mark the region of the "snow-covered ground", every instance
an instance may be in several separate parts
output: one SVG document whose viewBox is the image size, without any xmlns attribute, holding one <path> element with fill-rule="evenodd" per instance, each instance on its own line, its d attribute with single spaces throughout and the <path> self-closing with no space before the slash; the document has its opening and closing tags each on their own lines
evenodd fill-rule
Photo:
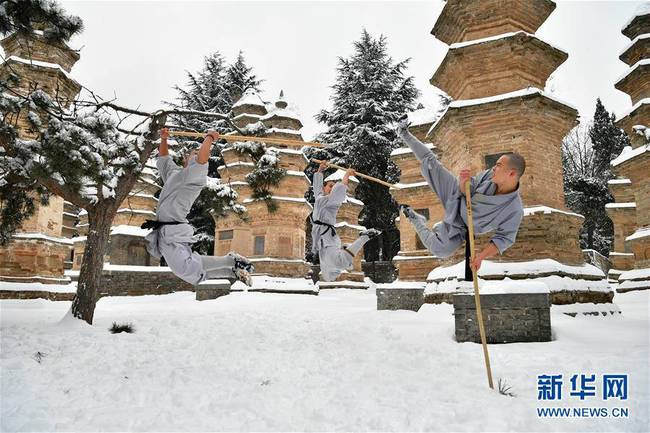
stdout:
<svg viewBox="0 0 650 433">
<path fill-rule="evenodd" d="M 93 327 L 75 321 L 59 323 L 71 303 L 39 300 L 1 300 L 1 431 L 545 431 L 649 431 L 649 291 L 617 294 L 614 300 L 623 313 L 618 316 L 565 316 L 555 309 L 552 313 L 553 342 L 489 345 L 494 379 L 505 379 L 517 396 L 509 398 L 487 388 L 481 345 L 455 342 L 451 305 L 426 305 L 417 313 L 402 311 L 377 311 L 374 290 L 322 290 L 318 296 L 251 293 L 236 293 L 211 301 L 197 302 L 189 292 L 160 296 L 102 298 L 98 303 Z M 598 395 L 582 401 L 569 395 L 572 374 L 629 374 L 629 399 L 604 401 L 598 384 Z M 623 407 L 629 409 L 629 418 L 538 418 L 536 407 Z M 538 402 L 537 374 L 563 374 L 563 398 L 558 402 Z M 109 334 L 108 329 L 113 321 L 134 323 L 135 334 Z"/>
</svg>

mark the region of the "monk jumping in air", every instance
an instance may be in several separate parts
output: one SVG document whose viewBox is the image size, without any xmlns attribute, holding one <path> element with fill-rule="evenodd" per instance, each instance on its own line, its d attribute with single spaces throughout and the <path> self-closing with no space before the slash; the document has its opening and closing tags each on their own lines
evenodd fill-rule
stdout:
<svg viewBox="0 0 650 433">
<path fill-rule="evenodd" d="M 520 155 L 513 152 L 502 155 L 492 169 L 483 171 L 472 177 L 467 169 L 462 170 L 458 179 L 439 162 L 434 153 L 409 132 L 407 119 L 403 118 L 398 124 L 397 132 L 401 139 L 407 144 L 421 164 L 421 172 L 427 183 L 440 199 L 445 211 L 444 219 L 431 229 L 427 228 L 425 217 L 417 213 L 409 205 L 400 205 L 401 210 L 413 225 L 422 242 L 433 255 L 442 258 L 450 256 L 465 240 L 467 229 L 467 207 L 465 197 L 465 184 L 470 179 L 471 200 L 473 216 L 474 230 L 478 234 L 494 231 L 488 246 L 478 253 L 469 265 L 474 272 L 478 271 L 484 259 L 500 254 L 513 245 L 524 213 L 523 206 L 519 193 L 519 181 L 525 170 L 525 159 Z"/>
<path fill-rule="evenodd" d="M 328 161 L 322 161 L 318 170 L 313 177 L 313 189 L 315 200 L 312 216 L 312 252 L 319 255 L 322 281 L 333 282 L 343 271 L 352 269 L 354 256 L 360 251 L 364 244 L 382 232 L 372 228 L 360 232 L 358 239 L 349 245 L 343 246 L 334 226 L 338 210 L 346 199 L 347 188 L 350 176 L 354 176 L 355 172 L 353 169 L 348 169 L 340 182 L 332 180 L 323 183 L 323 172 L 328 168 Z"/>
<path fill-rule="evenodd" d="M 253 267 L 249 260 L 233 252 L 223 256 L 204 256 L 192 251 L 194 228 L 188 223 L 187 216 L 194 202 L 206 184 L 208 172 L 208 163 L 211 146 L 219 137 L 219 133 L 211 131 L 207 134 L 198 152 L 192 151 L 185 156 L 182 168 L 174 163 L 168 152 L 168 131 L 165 127 L 161 132 L 157 166 L 164 185 L 160 193 L 156 215 L 156 220 L 148 220 L 141 227 L 154 230 L 146 236 L 149 254 L 155 257 L 163 257 L 174 274 L 194 286 L 207 279 L 228 279 L 232 282 L 239 280 L 250 286 Z"/>
</svg>

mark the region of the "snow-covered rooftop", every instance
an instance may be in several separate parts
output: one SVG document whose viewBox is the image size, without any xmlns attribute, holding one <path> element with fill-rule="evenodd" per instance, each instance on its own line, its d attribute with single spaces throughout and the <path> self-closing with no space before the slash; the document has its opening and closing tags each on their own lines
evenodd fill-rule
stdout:
<svg viewBox="0 0 650 433">
<path fill-rule="evenodd" d="M 629 68 L 615 81 L 615 85 L 619 83 L 641 66 L 650 65 L 650 59 L 642 59 L 638 61 L 634 64 L 634 65 Z"/>
<path fill-rule="evenodd" d="M 635 44 L 640 40 L 642 40 L 650 38 L 650 33 L 644 33 L 646 34 L 641 34 L 636 37 L 628 44 L 625 47 L 620 53 L 619 56 L 626 52 L 628 50 Z"/>
<path fill-rule="evenodd" d="M 67 245 L 71 245 L 73 243 L 70 239 L 62 237 L 57 237 L 45 235 L 41 233 L 16 233 L 11 237 L 19 239 L 38 240 L 45 240 L 53 242 Z"/>
<path fill-rule="evenodd" d="M 649 237 L 650 235 L 650 228 L 645 227 L 647 228 L 639 228 L 631 235 L 629 236 L 624 240 L 628 241 L 642 238 Z"/>
<path fill-rule="evenodd" d="M 12 55 L 6 59 L 6 62 L 12 61 L 12 60 L 20 63 L 46 68 L 58 70 L 62 73 L 69 79 L 76 84 L 79 85 L 79 83 L 64 69 L 58 64 L 36 60 L 29 59 L 25 59 L 17 56 Z"/>
<path fill-rule="evenodd" d="M 629 179 L 612 179 L 608 181 L 608 184 L 631 184 L 631 180 Z"/>
<path fill-rule="evenodd" d="M 608 203 L 604 206 L 607 208 L 636 208 L 636 203 L 634 202 L 621 202 L 619 203 Z"/>
<path fill-rule="evenodd" d="M 499 40 L 504 39 L 511 38 L 517 35 L 526 35 L 532 38 L 534 38 L 562 52 L 566 53 L 567 51 L 555 45 L 543 40 L 537 36 L 533 34 L 523 31 L 519 31 L 517 32 L 510 32 L 485 38 L 456 43 L 450 45 L 449 48 L 451 50 L 462 48 L 469 46 L 481 44 Z"/>
<path fill-rule="evenodd" d="M 622 26 L 621 31 L 625 30 L 632 22 L 637 17 L 646 15 L 650 14 L 650 3 L 646 2 L 644 2 L 638 6 L 631 18 Z"/>
<path fill-rule="evenodd" d="M 535 206 L 531 207 L 524 207 L 524 216 L 526 216 L 541 212 L 545 214 L 556 213 L 562 213 L 567 215 L 576 216 L 581 218 L 585 217 L 581 215 L 576 213 L 560 210 L 546 206 Z"/>
<path fill-rule="evenodd" d="M 424 107 L 408 113 L 407 112 L 408 120 L 412 126 L 418 126 L 430 123 L 432 123 L 436 120 L 439 113 L 435 108 L 429 107 Z"/>
<path fill-rule="evenodd" d="M 650 145 L 643 145 L 634 149 L 630 146 L 626 146 L 618 157 L 611 161 L 611 166 L 617 166 L 623 163 L 644 153 L 650 151 Z"/>
<path fill-rule="evenodd" d="M 280 108 L 274 107 L 272 111 L 261 117 L 261 120 L 266 120 L 271 118 L 275 116 L 281 117 L 288 118 L 300 121 L 299 115 L 292 110 L 285 108 Z"/>
<path fill-rule="evenodd" d="M 141 229 L 140 227 L 128 225 L 119 225 L 117 226 L 112 226 L 111 228 L 110 235 L 129 235 L 133 236 L 144 237 L 150 233 L 151 233 L 151 229 Z"/>
<path fill-rule="evenodd" d="M 623 119 L 630 115 L 633 112 L 643 105 L 650 105 L 650 98 L 645 98 L 640 100 L 635 104 L 628 110 L 619 116 L 620 119 Z"/>
<path fill-rule="evenodd" d="M 460 100 L 452 101 L 443 115 L 432 125 L 427 134 L 427 135 L 433 131 L 439 122 L 445 117 L 445 113 L 451 109 L 486 104 L 499 101 L 527 96 L 537 94 L 569 107 L 577 111 L 577 108 L 573 105 L 556 97 L 556 96 L 541 89 L 529 86 L 523 89 L 483 98 Z"/>
<path fill-rule="evenodd" d="M 247 89 L 238 101 L 233 104 L 232 108 L 247 105 L 260 106 L 266 108 L 266 103 L 264 102 L 256 91 L 252 89 Z"/>
</svg>

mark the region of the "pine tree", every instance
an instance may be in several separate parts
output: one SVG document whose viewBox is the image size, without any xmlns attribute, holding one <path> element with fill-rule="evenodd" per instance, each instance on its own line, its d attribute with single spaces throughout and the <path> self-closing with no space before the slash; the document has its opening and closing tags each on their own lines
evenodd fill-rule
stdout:
<svg viewBox="0 0 650 433">
<path fill-rule="evenodd" d="M 361 172 L 395 184 L 399 179 L 400 173 L 398 167 L 390 160 L 390 153 L 400 145 L 392 125 L 406 112 L 412 110 L 419 93 L 413 84 L 413 77 L 406 77 L 405 72 L 409 59 L 395 63 L 387 52 L 387 39 L 382 35 L 376 40 L 364 29 L 359 40 L 354 43 L 354 54 L 348 58 L 339 58 L 336 82 L 333 87 L 333 108 L 329 111 L 323 110 L 316 116 L 317 120 L 326 124 L 328 129 L 317 138 L 322 142 L 331 144 L 327 151 L 319 150 L 313 151 L 324 157 L 328 156 L 335 163 L 353 168 Z M 366 245 L 366 260 L 377 260 L 381 251 L 384 260 L 389 260 L 397 252 L 399 235 L 393 222 L 398 213 L 396 203 L 386 187 L 362 179 L 356 191 L 356 197 L 366 203 L 359 219 L 362 225 L 383 230 L 382 246 L 375 241 Z"/>
<path fill-rule="evenodd" d="M 613 241 L 613 224 L 607 214 L 605 205 L 614 200 L 608 188 L 608 181 L 614 177 L 609 162 L 616 157 L 629 142 L 627 135 L 619 128 L 614 125 L 615 115 L 609 114 L 598 98 L 593 121 L 587 126 L 578 126 L 567 135 L 563 142 L 564 187 L 567 207 L 585 217 L 580 240 L 581 248 L 593 249 L 604 255 L 608 255 Z"/>
<path fill-rule="evenodd" d="M 174 86 L 178 93 L 177 101 L 168 104 L 178 109 L 220 113 L 229 113 L 234 103 L 249 89 L 259 90 L 261 82 L 253 72 L 253 68 L 247 65 L 241 50 L 234 64 L 228 65 L 219 51 L 205 57 L 202 70 L 194 74 L 187 71 L 187 83 L 185 88 Z M 193 245 L 193 249 L 201 254 L 213 255 L 215 225 L 213 216 L 218 217 L 224 214 L 214 209 L 214 200 L 209 189 L 204 189 L 195 202 L 187 219 L 195 228 L 198 241 Z M 190 115 L 174 116 L 174 124 L 186 130 L 203 131 L 214 130 L 223 134 L 234 131 L 231 124 L 223 120 Z M 213 146 L 209 161 L 208 177 L 219 179 L 218 167 L 224 163 L 221 154 L 224 143 Z M 192 139 L 179 140 L 181 153 L 200 144 Z"/>
</svg>

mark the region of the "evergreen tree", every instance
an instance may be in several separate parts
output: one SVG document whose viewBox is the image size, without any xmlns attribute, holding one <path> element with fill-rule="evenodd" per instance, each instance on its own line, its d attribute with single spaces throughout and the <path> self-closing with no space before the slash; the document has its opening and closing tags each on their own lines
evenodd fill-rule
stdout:
<svg viewBox="0 0 650 433">
<path fill-rule="evenodd" d="M 413 83 L 413 77 L 404 76 L 409 59 L 395 63 L 387 52 L 387 41 L 384 35 L 375 40 L 364 28 L 360 40 L 354 42 L 354 52 L 350 58 L 339 58 L 336 82 L 333 87 L 332 110 L 323 110 L 316 116 L 317 120 L 327 125 L 328 129 L 318 137 L 321 142 L 331 144 L 326 150 L 312 150 L 310 157 L 328 157 L 336 164 L 352 167 L 358 171 L 392 183 L 399 181 L 399 169 L 390 159 L 390 154 L 399 144 L 393 125 L 404 113 L 413 109 L 418 92 Z M 386 187 L 361 179 L 355 197 L 364 202 L 365 206 L 360 216 L 360 223 L 369 228 L 376 228 L 384 231 L 384 235 L 379 238 L 383 245 L 374 240 L 365 245 L 366 260 L 377 260 L 381 250 L 384 261 L 391 259 L 399 248 L 399 233 L 394 226 L 394 220 L 398 213 L 397 205 Z"/>
<path fill-rule="evenodd" d="M 168 104 L 177 109 L 221 113 L 229 113 L 233 105 L 247 89 L 259 90 L 261 82 L 246 63 L 241 50 L 235 62 L 228 65 L 219 51 L 205 57 L 202 70 L 194 74 L 187 71 L 187 83 L 185 88 L 174 86 L 178 93 L 177 102 Z M 213 255 L 215 226 L 213 215 L 217 217 L 224 214 L 211 206 L 214 200 L 209 189 L 204 189 L 194 204 L 188 216 L 189 222 L 195 227 L 198 240 L 192 248 L 201 254 Z M 211 119 L 200 116 L 184 114 L 174 117 L 174 124 L 186 130 L 202 131 L 214 130 L 223 134 L 234 131 L 231 124 L 221 119 Z M 221 154 L 224 144 L 217 143 L 212 149 L 209 161 L 208 177 L 219 178 L 218 167 L 224 163 Z M 199 142 L 189 139 L 181 139 L 179 143 L 182 150 L 199 146 Z"/>
<path fill-rule="evenodd" d="M 609 114 L 598 98 L 593 121 L 587 126 L 578 126 L 567 135 L 563 142 L 564 190 L 567 204 L 569 208 L 585 217 L 580 240 L 581 248 L 593 249 L 604 255 L 608 255 L 613 241 L 613 225 L 607 214 L 605 204 L 615 201 L 608 187 L 608 181 L 614 177 L 611 170 L 610 161 L 616 157 L 629 142 L 627 135 L 619 128 L 614 125 L 615 115 Z"/>
</svg>

